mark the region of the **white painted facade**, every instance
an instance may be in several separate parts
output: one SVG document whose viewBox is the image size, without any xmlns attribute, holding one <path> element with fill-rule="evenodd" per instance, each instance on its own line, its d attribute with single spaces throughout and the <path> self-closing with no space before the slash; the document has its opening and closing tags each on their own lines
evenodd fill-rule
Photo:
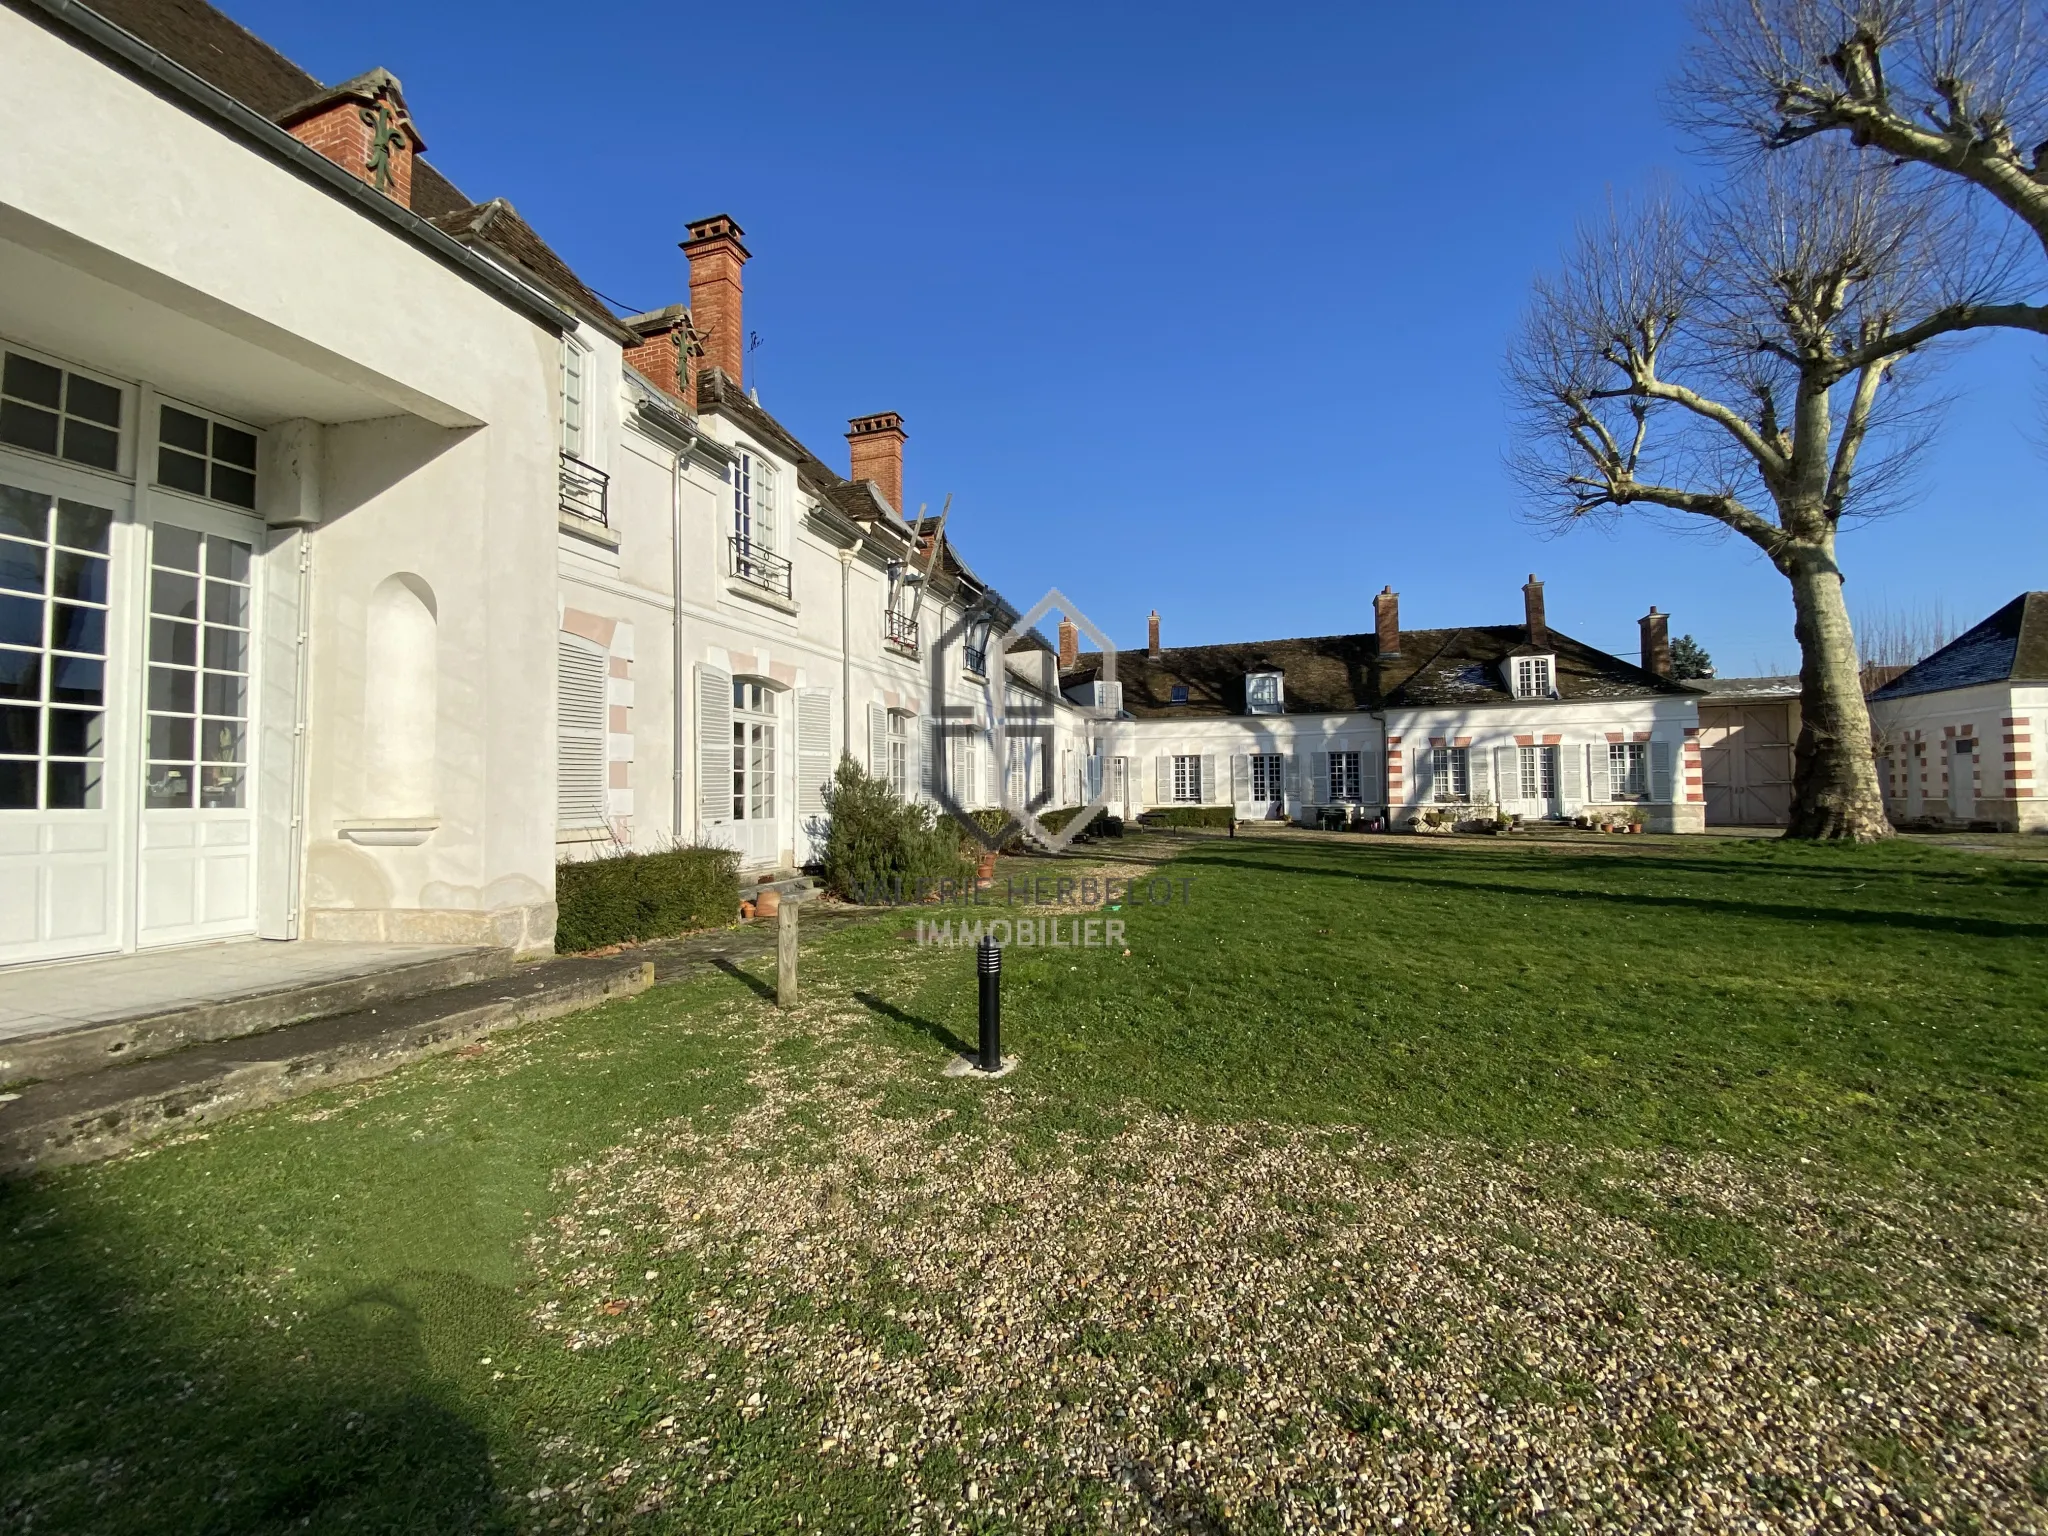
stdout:
<svg viewBox="0 0 2048 1536">
<path fill-rule="evenodd" d="M 2035 767 L 2041 743 L 2048 740 L 2048 685 L 1998 682 L 1870 700 L 1879 778 L 1889 816 L 1897 823 L 1986 824 L 2006 831 L 2048 831 L 2048 794 Z"/>
</svg>

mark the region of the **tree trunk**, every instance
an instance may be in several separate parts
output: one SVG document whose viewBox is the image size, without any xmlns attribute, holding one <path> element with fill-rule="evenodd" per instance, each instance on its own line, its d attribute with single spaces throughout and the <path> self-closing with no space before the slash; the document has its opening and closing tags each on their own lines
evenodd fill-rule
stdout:
<svg viewBox="0 0 2048 1536">
<path fill-rule="evenodd" d="M 1795 751 L 1792 809 L 1787 838 L 1875 841 L 1892 835 L 1876 773 L 1869 716 L 1862 689 L 1857 653 L 1830 538 L 1825 546 L 1796 545 L 1784 560 L 1793 589 L 1796 637 L 1801 648 L 1802 724 Z"/>
</svg>

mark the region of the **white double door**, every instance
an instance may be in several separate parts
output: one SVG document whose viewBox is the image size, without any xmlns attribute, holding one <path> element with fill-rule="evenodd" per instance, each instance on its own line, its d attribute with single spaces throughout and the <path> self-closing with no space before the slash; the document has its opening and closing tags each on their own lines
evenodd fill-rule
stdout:
<svg viewBox="0 0 2048 1536">
<path fill-rule="evenodd" d="M 132 491 L 119 483 L 9 456 L 0 459 L 0 964 L 45 960 L 252 932 L 256 921 L 255 806 L 250 760 L 255 556 L 261 532 L 252 520 L 147 492 L 139 516 Z"/>
</svg>

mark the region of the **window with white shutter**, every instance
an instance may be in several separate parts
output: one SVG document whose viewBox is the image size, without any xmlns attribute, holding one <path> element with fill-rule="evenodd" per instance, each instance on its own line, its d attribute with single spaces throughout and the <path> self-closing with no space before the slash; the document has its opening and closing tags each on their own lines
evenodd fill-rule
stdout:
<svg viewBox="0 0 2048 1536">
<path fill-rule="evenodd" d="M 1469 748 L 1461 747 L 1432 748 L 1433 798 L 1440 803 L 1467 802 L 1471 797 Z"/>
<path fill-rule="evenodd" d="M 565 830 L 601 827 L 607 823 L 607 682 L 610 660 L 607 651 L 577 636 L 559 635 L 558 640 L 557 779 L 557 825 Z"/>
<path fill-rule="evenodd" d="M 698 804 L 700 825 L 705 828 L 731 823 L 733 807 L 732 780 L 733 687 L 731 673 L 704 663 L 697 667 L 698 691 Z"/>
<path fill-rule="evenodd" d="M 798 814 L 805 816 L 819 815 L 825 811 L 825 791 L 832 781 L 832 694 L 828 689 L 807 688 L 798 690 L 796 697 L 798 789 Z"/>
<path fill-rule="evenodd" d="M 1182 754 L 1160 760 L 1168 765 L 1166 775 L 1171 801 L 1178 803 L 1201 803 L 1203 796 L 1202 758 L 1198 755 Z"/>
</svg>

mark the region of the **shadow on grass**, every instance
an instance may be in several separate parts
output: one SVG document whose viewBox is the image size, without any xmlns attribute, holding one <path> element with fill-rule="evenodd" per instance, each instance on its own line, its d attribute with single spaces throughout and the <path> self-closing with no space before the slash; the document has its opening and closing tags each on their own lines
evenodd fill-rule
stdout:
<svg viewBox="0 0 2048 1536">
<path fill-rule="evenodd" d="M 714 968 L 728 976 L 743 983 L 758 996 L 771 1003 L 777 1001 L 774 987 L 742 968 L 730 958 L 720 957 L 712 961 Z"/>
<path fill-rule="evenodd" d="M 459 1276 L 417 1275 L 400 1291 L 366 1291 L 285 1333 L 249 1295 L 195 1293 L 189 1278 L 166 1272 L 137 1231 L 74 1187 L 37 1183 L 0 1188 L 0 1450 L 0 1527 L 12 1530 L 241 1532 L 291 1528 L 495 1532 L 512 1529 L 498 1498 L 484 1431 L 447 1405 L 422 1347 L 420 1310 L 471 1309 L 477 1298 L 441 1292 L 475 1284 Z"/>
<path fill-rule="evenodd" d="M 857 990 L 853 995 L 856 1001 L 871 1012 L 904 1025 L 926 1036 L 959 1055 L 972 1056 L 975 1049 L 943 1025 L 908 1012 L 871 993 Z"/>
<path fill-rule="evenodd" d="M 1791 922 L 1825 922 L 1854 927 L 1889 927 L 1946 935 L 1962 934 L 1991 938 L 2048 938 L 2048 923 L 2003 921 L 1976 917 L 1854 908 L 1790 905 L 1661 893 L 1646 889 L 1602 890 L 1519 883 L 1492 878 L 1481 884 L 1469 880 L 1396 872 L 1387 869 L 1337 868 L 1308 862 L 1289 864 L 1206 853 L 1189 858 L 1190 863 L 1231 867 L 1255 872 L 1352 880 L 1372 884 L 1417 886 L 1469 895 L 1477 891 L 1535 899 L 1613 903 L 1637 909 L 1668 909 Z M 1498 877 L 1498 868 L 1486 873 Z"/>
</svg>

